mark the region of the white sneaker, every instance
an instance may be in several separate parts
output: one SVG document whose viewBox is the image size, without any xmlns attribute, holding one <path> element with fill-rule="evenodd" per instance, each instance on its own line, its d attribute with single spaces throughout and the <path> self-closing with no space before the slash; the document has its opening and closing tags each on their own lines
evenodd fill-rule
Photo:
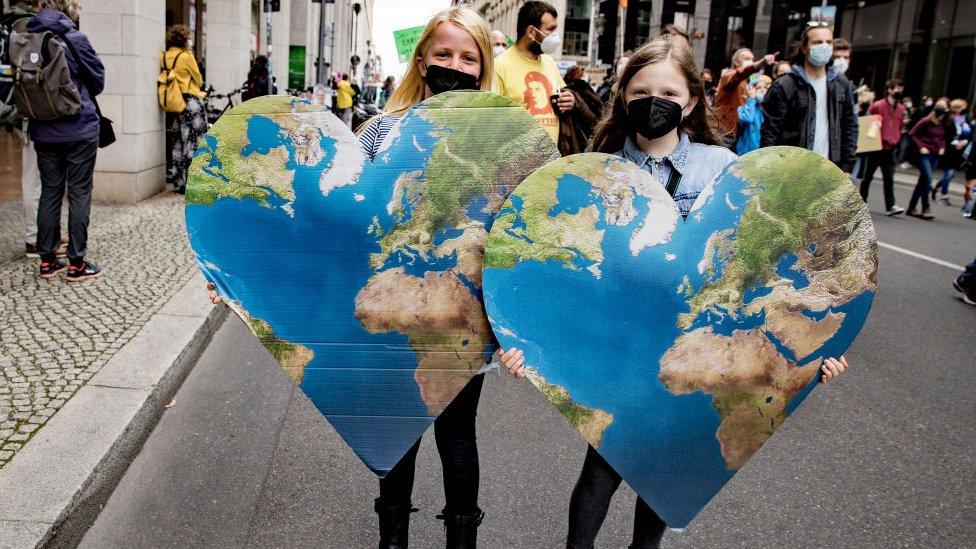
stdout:
<svg viewBox="0 0 976 549">
<path fill-rule="evenodd" d="M 904 208 L 897 205 L 895 205 L 886 211 L 886 215 L 891 216 L 893 216 L 901 214 L 905 212 Z"/>
</svg>

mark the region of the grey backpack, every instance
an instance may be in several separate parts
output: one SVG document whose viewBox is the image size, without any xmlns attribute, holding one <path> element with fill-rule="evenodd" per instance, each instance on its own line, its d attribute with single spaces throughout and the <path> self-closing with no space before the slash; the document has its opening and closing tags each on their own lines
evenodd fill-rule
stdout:
<svg viewBox="0 0 976 549">
<path fill-rule="evenodd" d="M 60 42 L 63 38 L 49 31 L 42 32 L 12 32 L 10 39 L 10 55 L 14 81 L 14 100 L 21 115 L 27 118 L 37 120 L 53 120 L 78 114 L 81 110 L 81 96 L 78 87 L 71 78 L 64 45 Z"/>
</svg>

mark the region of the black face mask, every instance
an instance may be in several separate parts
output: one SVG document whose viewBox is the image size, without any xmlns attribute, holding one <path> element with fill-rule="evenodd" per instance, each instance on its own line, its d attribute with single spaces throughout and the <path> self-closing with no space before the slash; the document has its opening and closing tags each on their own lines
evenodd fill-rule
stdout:
<svg viewBox="0 0 976 549">
<path fill-rule="evenodd" d="M 903 91 L 893 92 L 892 97 L 897 101 L 901 101 L 904 97 L 904 93 Z"/>
<path fill-rule="evenodd" d="M 428 65 L 425 80 L 427 86 L 434 95 L 447 91 L 464 90 L 474 90 L 478 89 L 478 80 L 476 76 L 460 71 L 437 65 Z"/>
<path fill-rule="evenodd" d="M 631 100 L 627 106 L 627 117 L 633 129 L 642 136 L 648 139 L 656 139 L 665 135 L 677 128 L 682 119 L 682 107 L 678 103 L 658 97 L 647 97 Z"/>
<path fill-rule="evenodd" d="M 934 109 L 934 113 L 938 116 L 941 116 L 946 114 L 947 110 L 945 108 L 936 106 Z"/>
</svg>

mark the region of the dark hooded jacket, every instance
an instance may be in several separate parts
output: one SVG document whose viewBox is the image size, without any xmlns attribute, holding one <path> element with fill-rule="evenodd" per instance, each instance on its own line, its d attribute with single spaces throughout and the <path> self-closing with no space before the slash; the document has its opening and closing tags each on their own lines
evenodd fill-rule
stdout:
<svg viewBox="0 0 976 549">
<path fill-rule="evenodd" d="M 78 114 L 51 121 L 31 120 L 29 124 L 30 138 L 39 143 L 64 143 L 89 141 L 99 137 L 99 119 L 91 96 L 101 93 L 104 87 L 104 67 L 86 35 L 77 30 L 69 17 L 60 11 L 44 8 L 27 23 L 27 32 L 39 32 L 50 31 L 65 38 L 77 53 L 77 59 L 70 48 L 66 47 L 65 52 L 71 78 L 80 90 L 82 108 Z M 92 87 L 89 91 L 86 82 Z"/>
<path fill-rule="evenodd" d="M 786 145 L 812 149 L 814 140 L 816 109 L 816 94 L 801 65 L 794 65 L 792 71 L 775 80 L 766 95 L 762 105 L 764 120 L 761 132 L 761 147 Z M 828 66 L 826 78 L 829 151 L 829 160 L 846 172 L 852 172 L 856 158 L 855 154 L 858 130 L 858 120 L 850 82 L 841 74 Z"/>
<path fill-rule="evenodd" d="M 559 127 L 558 147 L 561 155 L 566 156 L 586 151 L 589 141 L 601 115 L 603 103 L 586 80 L 576 79 L 566 83 L 566 89 L 573 93 L 575 97 L 576 107 L 568 112 L 559 112 L 560 128 Z"/>
</svg>

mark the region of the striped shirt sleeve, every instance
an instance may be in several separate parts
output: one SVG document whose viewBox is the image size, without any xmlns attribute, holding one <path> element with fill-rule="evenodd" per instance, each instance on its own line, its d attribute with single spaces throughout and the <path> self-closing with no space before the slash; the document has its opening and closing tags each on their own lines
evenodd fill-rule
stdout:
<svg viewBox="0 0 976 549">
<path fill-rule="evenodd" d="M 399 121 L 400 117 L 386 114 L 381 114 L 376 117 L 365 124 L 365 126 L 359 135 L 359 140 L 364 149 L 371 160 L 375 157 L 380 147 L 394 125 Z"/>
</svg>

